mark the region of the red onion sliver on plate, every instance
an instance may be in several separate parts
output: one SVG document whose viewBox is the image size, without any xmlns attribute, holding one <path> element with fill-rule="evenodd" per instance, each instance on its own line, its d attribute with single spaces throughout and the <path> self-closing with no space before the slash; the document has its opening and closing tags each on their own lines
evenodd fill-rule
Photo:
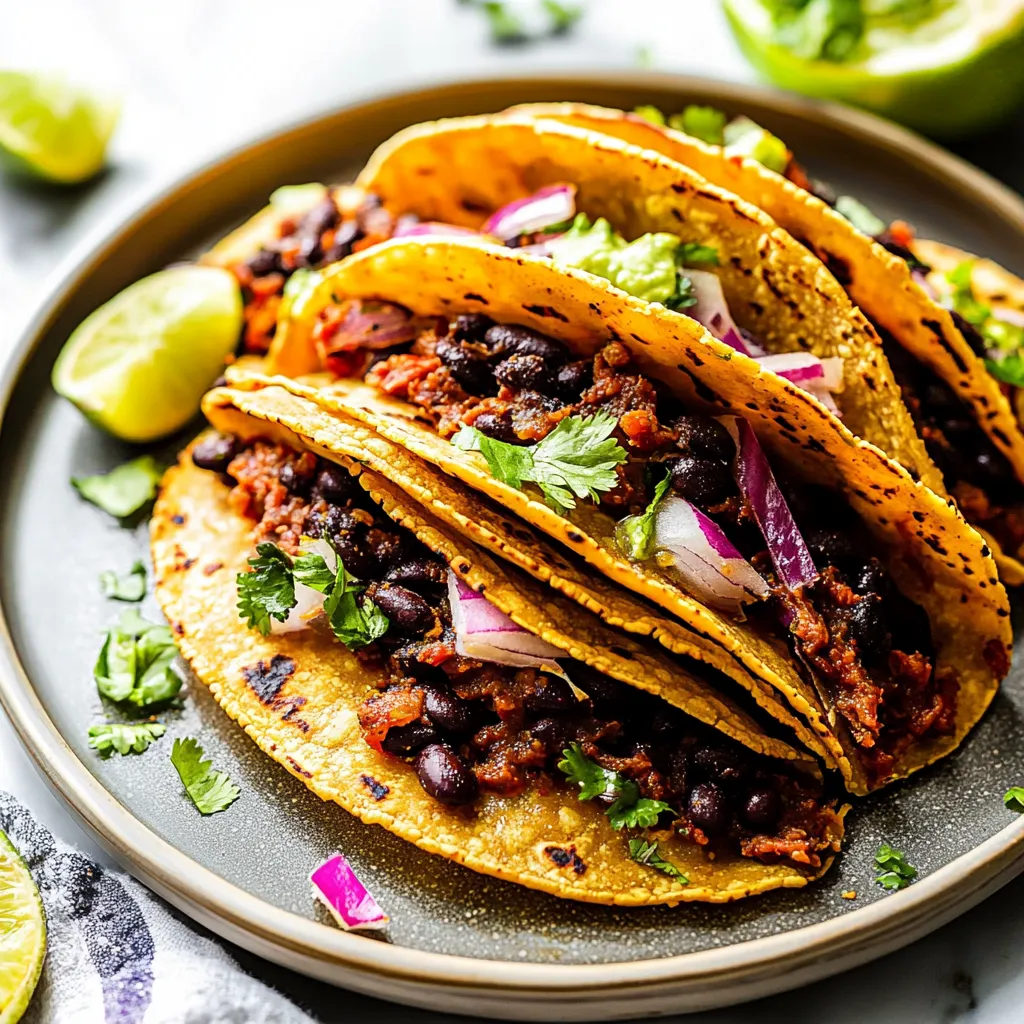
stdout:
<svg viewBox="0 0 1024 1024">
<path fill-rule="evenodd" d="M 529 234 L 573 218 L 575 214 L 575 186 L 568 184 L 546 186 L 530 196 L 511 202 L 494 213 L 483 226 L 482 233 L 492 235 L 503 241 L 508 241 L 524 234 Z"/>
<path fill-rule="evenodd" d="M 499 664 L 520 667 L 543 668 L 559 672 L 556 659 L 565 656 L 564 652 L 521 627 L 461 580 L 453 571 L 449 570 L 448 589 L 453 628 L 456 634 L 456 651 L 461 655 Z"/>
<path fill-rule="evenodd" d="M 342 855 L 336 854 L 320 865 L 311 873 L 310 880 L 314 889 L 314 895 L 328 910 L 339 925 L 345 930 L 360 929 L 382 929 L 389 919 L 360 881 L 351 867 Z"/>
<path fill-rule="evenodd" d="M 770 555 L 781 582 L 792 591 L 819 578 L 810 553 L 774 476 L 767 459 L 753 430 L 744 419 L 736 417 L 722 417 L 721 421 L 730 431 L 737 445 L 734 474 L 744 500 L 749 504 L 766 543 Z"/>
</svg>

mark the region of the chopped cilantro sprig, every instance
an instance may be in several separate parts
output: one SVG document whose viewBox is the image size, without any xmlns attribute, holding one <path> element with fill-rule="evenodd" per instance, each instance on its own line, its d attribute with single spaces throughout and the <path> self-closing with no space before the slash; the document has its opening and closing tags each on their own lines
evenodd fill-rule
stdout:
<svg viewBox="0 0 1024 1024">
<path fill-rule="evenodd" d="M 240 795 L 240 788 L 231 782 L 226 773 L 212 769 L 212 761 L 203 760 L 204 752 L 195 738 L 175 739 L 170 757 L 172 763 L 177 771 L 187 794 L 202 815 L 210 815 L 227 809 Z"/>
<path fill-rule="evenodd" d="M 136 561 L 128 572 L 120 575 L 111 569 L 100 574 L 100 582 L 104 595 L 115 600 L 127 602 L 136 602 L 141 601 L 145 594 L 146 586 L 146 568 L 142 561 Z"/>
<path fill-rule="evenodd" d="M 637 838 L 630 839 L 628 844 L 630 857 L 635 861 L 660 871 L 673 878 L 682 885 L 689 882 L 688 877 L 676 866 L 659 855 L 657 842 L 651 843 L 645 840 Z"/>
<path fill-rule="evenodd" d="M 1024 813 L 1024 787 L 1014 786 L 1007 790 L 1004 795 L 1003 801 L 1006 808 L 1017 813 Z"/>
<path fill-rule="evenodd" d="M 563 758 L 558 764 L 558 769 L 565 774 L 570 785 L 576 785 L 580 788 L 579 799 L 585 801 L 602 797 L 611 801 L 605 812 L 613 829 L 653 827 L 661 814 L 672 809 L 667 803 L 639 796 L 640 790 L 636 783 L 617 772 L 602 767 L 584 754 L 578 743 L 573 743 L 563 750 Z"/>
<path fill-rule="evenodd" d="M 614 468 L 627 460 L 627 453 L 611 435 L 617 426 L 616 418 L 603 411 L 589 417 L 571 416 L 561 420 L 550 434 L 533 446 L 518 446 L 489 437 L 474 427 L 464 426 L 451 440 L 459 449 L 480 451 L 496 478 L 520 490 L 524 482 L 533 482 L 539 486 L 548 504 L 561 513 L 576 506 L 575 497 L 599 500 L 601 493 L 612 489 L 618 480 Z"/>
<path fill-rule="evenodd" d="M 122 614 L 117 626 L 108 631 L 94 667 L 94 678 L 100 695 L 116 702 L 127 702 L 138 707 L 145 707 L 169 700 L 176 696 L 182 685 L 172 666 L 177 654 L 172 632 L 168 626 L 152 623 L 142 618 L 134 608 Z"/>
<path fill-rule="evenodd" d="M 335 570 L 331 570 L 321 554 L 309 553 L 293 558 L 270 541 L 257 545 L 257 557 L 248 560 L 251 569 L 236 576 L 239 616 L 265 636 L 271 631 L 272 619 L 283 622 L 297 603 L 295 583 L 303 584 L 325 595 L 324 613 L 337 639 L 352 651 L 361 648 L 385 635 L 390 623 L 382 611 L 368 598 L 358 602 L 356 597 L 363 589 L 356 579 L 347 573 L 340 556 Z"/>
<path fill-rule="evenodd" d="M 874 861 L 876 872 L 875 881 L 885 889 L 891 891 L 905 888 L 917 877 L 918 871 L 906 859 L 905 855 L 884 842 L 876 853 Z"/>
<path fill-rule="evenodd" d="M 122 756 L 146 751 L 153 741 L 164 735 L 166 728 L 163 724 L 155 722 L 141 722 L 137 723 L 107 723 L 91 726 L 88 731 L 88 747 L 97 750 L 104 759 L 116 752 Z"/>
<path fill-rule="evenodd" d="M 164 469 L 152 455 L 143 455 L 119 466 L 107 473 L 83 477 L 72 477 L 71 483 L 83 498 L 115 517 L 123 519 L 130 517 L 154 498 Z"/>
</svg>

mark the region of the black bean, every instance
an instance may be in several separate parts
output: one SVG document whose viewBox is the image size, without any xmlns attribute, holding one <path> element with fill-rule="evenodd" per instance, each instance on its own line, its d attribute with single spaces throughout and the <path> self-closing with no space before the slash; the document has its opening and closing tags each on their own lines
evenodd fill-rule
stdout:
<svg viewBox="0 0 1024 1024">
<path fill-rule="evenodd" d="M 478 784 L 475 776 L 454 750 L 444 744 L 435 743 L 423 748 L 416 758 L 415 766 L 419 780 L 425 791 L 441 803 L 452 806 L 465 804 L 473 800 L 478 794 Z"/>
<path fill-rule="evenodd" d="M 514 354 L 523 355 L 538 355 L 554 368 L 568 360 L 568 350 L 560 342 L 521 326 L 496 325 L 487 330 L 484 341 L 493 354 L 507 357 Z"/>
<path fill-rule="evenodd" d="M 476 710 L 470 702 L 462 700 L 448 690 L 428 685 L 425 689 L 424 708 L 427 716 L 435 725 L 448 732 L 458 734 L 464 734 L 474 731 L 478 718 Z"/>
<path fill-rule="evenodd" d="M 405 635 L 420 635 L 434 623 L 435 615 L 429 604 L 421 597 L 405 587 L 389 584 L 373 586 L 368 592 L 370 597 L 386 616 L 395 632 Z"/>
<path fill-rule="evenodd" d="M 470 348 L 448 339 L 441 339 L 436 346 L 436 354 L 449 369 L 455 380 L 473 396 L 482 397 L 497 394 L 497 386 L 491 367 L 484 356 Z"/>
<path fill-rule="evenodd" d="M 258 252 L 247 261 L 246 265 L 255 277 L 265 276 L 275 272 L 281 272 L 280 254 L 272 249 L 261 248 Z"/>
<path fill-rule="evenodd" d="M 566 681 L 558 677 L 545 675 L 539 681 L 539 688 L 523 698 L 523 706 L 529 715 L 538 715 L 547 712 L 568 710 L 578 703 Z"/>
<path fill-rule="evenodd" d="M 576 685 L 588 695 L 595 708 L 603 711 L 614 712 L 629 702 L 630 698 L 635 696 L 634 690 L 578 662 L 573 668 L 573 679 Z"/>
<path fill-rule="evenodd" d="M 892 591 L 892 584 L 887 574 L 879 561 L 872 557 L 869 562 L 860 567 L 853 575 L 853 589 L 859 594 L 878 594 L 884 597 Z"/>
<path fill-rule="evenodd" d="M 402 535 L 373 527 L 368 530 L 366 537 L 366 547 L 376 564 L 376 568 L 372 575 L 379 580 L 391 566 L 402 559 L 406 551 L 406 542 Z"/>
<path fill-rule="evenodd" d="M 858 649 L 866 659 L 877 660 L 887 655 L 891 647 L 892 639 L 885 618 L 882 599 L 872 593 L 848 608 L 845 613 L 849 636 L 856 641 Z"/>
<path fill-rule="evenodd" d="M 555 393 L 560 397 L 573 402 L 577 401 L 585 390 L 593 385 L 593 365 L 592 360 L 586 359 L 566 364 L 558 369 L 556 379 Z"/>
<path fill-rule="evenodd" d="M 683 497 L 699 506 L 707 507 L 723 501 L 736 491 L 736 485 L 730 467 L 722 461 L 686 455 L 676 460 L 672 466 L 672 489 Z"/>
<path fill-rule="evenodd" d="M 434 594 L 447 583 L 447 570 L 439 561 L 428 558 L 418 558 L 402 562 L 389 570 L 384 577 L 386 582 L 401 584 L 414 590 Z"/>
<path fill-rule="evenodd" d="M 777 791 L 768 787 L 760 787 L 750 791 L 746 799 L 743 812 L 744 817 L 748 825 L 755 829 L 768 833 L 774 829 L 782 810 L 781 799 Z"/>
<path fill-rule="evenodd" d="M 337 223 L 339 212 L 332 198 L 326 197 L 304 215 L 298 226 L 295 235 L 297 242 L 297 263 L 301 266 L 308 266 L 316 262 L 322 254 L 320 239 L 323 233 Z"/>
<path fill-rule="evenodd" d="M 844 531 L 813 528 L 804 534 L 807 545 L 819 570 L 832 566 L 842 569 L 858 563 L 858 555 L 851 539 Z"/>
<path fill-rule="evenodd" d="M 351 254 L 354 242 L 360 237 L 360 231 L 357 221 L 353 219 L 341 222 L 336 228 L 333 239 L 330 247 L 322 252 L 320 259 L 321 264 L 337 262 Z"/>
<path fill-rule="evenodd" d="M 696 457 L 728 461 L 735 455 L 735 442 L 726 427 L 712 417 L 694 414 L 681 416 L 675 421 L 674 426 L 678 434 L 677 444 L 685 452 Z"/>
<path fill-rule="evenodd" d="M 687 815 L 691 823 L 710 837 L 720 836 L 728 830 L 732 817 L 728 799 L 723 789 L 714 783 L 700 783 L 694 787 L 690 794 L 688 802 Z"/>
<path fill-rule="evenodd" d="M 551 717 L 538 719 L 528 727 L 530 735 L 539 741 L 548 753 L 560 753 L 568 743 L 569 725 L 564 719 Z"/>
<path fill-rule="evenodd" d="M 301 496 L 308 494 L 315 475 L 315 466 L 305 467 L 295 460 L 289 460 L 282 465 L 278 474 L 279 482 L 291 493 Z"/>
<path fill-rule="evenodd" d="M 434 682 L 444 685 L 444 675 L 440 669 L 421 659 L 425 648 L 430 648 L 432 652 L 436 647 L 436 641 L 419 640 L 406 643 L 390 653 L 388 661 L 395 677 L 404 677 L 413 679 L 419 682 Z"/>
<path fill-rule="evenodd" d="M 724 747 L 701 747 L 693 753 L 693 767 L 710 781 L 726 784 L 733 784 L 742 780 L 747 775 L 747 765 L 742 756 L 735 751 Z"/>
<path fill-rule="evenodd" d="M 457 317 L 451 325 L 450 334 L 454 341 L 459 342 L 483 343 L 486 333 L 495 324 L 490 318 L 482 314 L 465 314 Z"/>
<path fill-rule="evenodd" d="M 921 401 L 930 413 L 936 414 L 946 421 L 950 415 L 962 411 L 962 405 L 952 390 L 943 382 L 936 379 L 931 379 L 920 392 Z"/>
<path fill-rule="evenodd" d="M 515 433 L 511 413 L 507 410 L 500 413 L 486 411 L 479 414 L 474 421 L 473 425 L 483 433 L 490 437 L 513 444 L 522 444 L 526 443 Z"/>
<path fill-rule="evenodd" d="M 341 504 L 361 490 L 355 478 L 343 468 L 332 463 L 324 463 L 316 477 L 315 494 L 328 503 L 334 505 Z"/>
<path fill-rule="evenodd" d="M 386 752 L 399 756 L 409 756 L 428 744 L 435 743 L 438 737 L 435 729 L 429 724 L 417 720 L 404 726 L 390 728 L 387 733 L 381 745 Z"/>
<path fill-rule="evenodd" d="M 217 472 L 225 472 L 237 451 L 237 443 L 235 438 L 229 435 L 217 435 L 206 439 L 196 445 L 192 452 L 192 460 L 195 466 L 201 469 Z"/>
<path fill-rule="evenodd" d="M 518 391 L 531 390 L 550 392 L 556 383 L 553 372 L 541 357 L 534 355 L 514 355 L 497 364 L 493 371 L 494 376 L 499 384 Z"/>
</svg>

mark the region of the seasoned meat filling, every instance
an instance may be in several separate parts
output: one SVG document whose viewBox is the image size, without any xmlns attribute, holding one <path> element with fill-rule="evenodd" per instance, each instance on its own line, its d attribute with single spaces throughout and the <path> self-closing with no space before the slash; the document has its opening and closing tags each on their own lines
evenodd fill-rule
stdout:
<svg viewBox="0 0 1024 1024">
<path fill-rule="evenodd" d="M 840 825 L 832 804 L 823 800 L 820 785 L 768 759 L 759 758 L 659 699 L 616 682 L 567 658 L 565 666 L 587 698 L 581 699 L 561 676 L 531 668 L 513 668 L 463 657 L 456 652 L 447 588 L 448 566 L 406 530 L 396 525 L 370 500 L 355 479 L 334 464 L 263 440 L 244 446 L 219 436 L 196 448 L 192 459 L 201 467 L 226 474 L 233 484 L 228 501 L 234 509 L 256 521 L 255 535 L 296 555 L 301 535 L 328 536 L 347 568 L 366 588 L 364 592 L 390 619 L 386 634 L 358 655 L 381 670 L 379 690 L 366 698 L 358 713 L 364 735 L 373 748 L 411 764 L 426 792 L 443 804 L 463 807 L 483 793 L 516 794 L 535 781 L 544 786 L 566 783 L 557 765 L 569 743 L 578 743 L 583 756 L 635 783 L 642 797 L 664 801 L 672 809 L 659 816 L 658 825 L 702 846 L 726 847 L 769 863 L 783 859 L 814 868 L 834 846 Z"/>
<path fill-rule="evenodd" d="M 947 732 L 953 727 L 957 686 L 955 676 L 936 678 L 929 626 L 925 612 L 901 595 L 892 583 L 860 521 L 830 494 L 784 479 L 784 492 L 821 575 L 818 581 L 793 593 L 777 581 L 763 538 L 737 488 L 732 468 L 736 445 L 726 426 L 709 416 L 689 413 L 632 366 L 629 351 L 619 342 L 608 344 L 591 359 L 575 361 L 562 343 L 523 327 L 497 324 L 482 315 L 458 316 L 447 328 L 424 330 L 409 350 L 382 358 L 367 373 L 366 381 L 419 406 L 430 414 L 442 436 L 451 436 L 465 423 L 500 441 L 525 446 L 542 440 L 566 417 L 606 412 L 617 419 L 616 437 L 629 456 L 616 470 L 617 484 L 599 495 L 601 503 L 617 518 L 645 510 L 657 481 L 668 471 L 672 490 L 715 520 L 770 584 L 773 600 L 754 614 L 770 629 L 784 632 L 802 663 L 826 686 L 874 780 L 885 779 L 908 744 L 922 736 Z"/>
</svg>

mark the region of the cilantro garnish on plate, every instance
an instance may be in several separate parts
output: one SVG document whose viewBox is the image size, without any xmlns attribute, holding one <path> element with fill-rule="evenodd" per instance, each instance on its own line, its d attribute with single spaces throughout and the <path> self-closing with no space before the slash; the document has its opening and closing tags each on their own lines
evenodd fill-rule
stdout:
<svg viewBox="0 0 1024 1024">
<path fill-rule="evenodd" d="M 630 857 L 635 861 L 658 870 L 675 879 L 681 884 L 685 884 L 689 882 L 688 878 L 680 869 L 670 862 L 662 858 L 658 853 L 658 842 L 650 843 L 642 839 L 630 839 L 628 844 Z"/>
<path fill-rule="evenodd" d="M 143 455 L 119 466 L 107 473 L 83 477 L 72 477 L 71 482 L 81 496 L 113 516 L 123 519 L 135 513 L 155 497 L 158 485 L 163 473 L 163 467 L 150 455 Z"/>
<path fill-rule="evenodd" d="M 144 752 L 152 742 L 164 735 L 166 728 L 163 724 L 155 722 L 142 722 L 138 723 L 107 723 L 91 726 L 88 731 L 88 746 L 96 750 L 104 757 L 109 757 L 115 752 L 124 755 Z"/>
<path fill-rule="evenodd" d="M 891 891 L 905 888 L 917 877 L 918 871 L 906 859 L 905 855 L 884 842 L 876 853 L 874 861 L 876 872 L 875 881 L 885 889 Z"/>
<path fill-rule="evenodd" d="M 141 601 L 145 594 L 146 586 L 146 569 L 143 561 L 136 561 L 128 572 L 120 575 L 111 569 L 100 574 L 100 582 L 104 595 L 115 600 L 127 602 L 136 602 Z"/>
<path fill-rule="evenodd" d="M 1015 786 L 1008 789 L 1004 794 L 1003 801 L 1006 808 L 1017 813 L 1024 813 L 1024 787 Z"/>
<path fill-rule="evenodd" d="M 571 743 L 563 752 L 563 758 L 558 764 L 558 768 L 565 774 L 570 785 L 576 785 L 580 788 L 579 799 L 585 801 L 600 797 L 615 798 L 605 812 L 613 829 L 653 827 L 661 814 L 672 809 L 668 804 L 640 796 L 640 790 L 636 783 L 617 772 L 604 768 L 584 754 L 578 743 Z"/>
<path fill-rule="evenodd" d="M 617 426 L 617 420 L 605 411 L 589 417 L 570 416 L 560 421 L 548 435 L 533 446 L 518 446 L 489 437 L 474 427 L 464 426 L 451 440 L 459 449 L 481 451 L 494 477 L 518 489 L 525 481 L 539 485 L 548 503 L 560 513 L 574 508 L 576 503 L 573 497 L 599 499 L 601 493 L 612 489 L 617 483 L 616 466 L 626 461 L 627 453 L 611 435 Z"/>
<path fill-rule="evenodd" d="M 116 702 L 128 702 L 139 707 L 160 703 L 175 697 L 183 684 L 172 668 L 177 652 L 170 627 L 146 621 L 134 608 L 122 614 L 117 626 L 108 631 L 94 667 L 94 676 L 100 695 Z"/>
<path fill-rule="evenodd" d="M 363 589 L 358 580 L 347 573 L 340 557 L 333 572 L 321 554 L 309 553 L 293 558 L 272 542 L 257 544 L 257 557 L 249 559 L 250 570 L 236 576 L 239 616 L 265 636 L 272 630 L 271 618 L 284 622 L 297 603 L 295 583 L 303 584 L 325 595 L 323 611 L 337 639 L 352 651 L 365 647 L 385 634 L 390 624 L 383 612 L 370 599 L 356 600 Z"/>
<path fill-rule="evenodd" d="M 171 761 L 178 773 L 187 794 L 201 814 L 209 815 L 225 810 L 240 796 L 240 788 L 232 783 L 226 773 L 212 769 L 212 761 L 203 760 L 204 753 L 195 738 L 175 739 L 170 757 Z"/>
</svg>

